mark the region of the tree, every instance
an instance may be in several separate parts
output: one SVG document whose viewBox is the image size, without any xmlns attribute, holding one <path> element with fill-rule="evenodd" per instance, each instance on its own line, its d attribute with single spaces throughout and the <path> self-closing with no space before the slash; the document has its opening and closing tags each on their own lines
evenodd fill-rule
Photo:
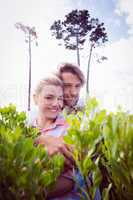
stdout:
<svg viewBox="0 0 133 200">
<path fill-rule="evenodd" d="M 96 18 L 91 18 L 88 10 L 73 10 L 67 15 L 66 15 L 64 20 L 63 21 L 59 20 L 55 21 L 50 28 L 52 32 L 52 36 L 53 36 L 57 39 L 64 42 L 64 45 L 66 49 L 72 50 L 76 50 L 77 52 L 77 62 L 80 67 L 80 56 L 79 51 L 84 48 L 84 45 L 86 41 L 90 44 L 90 50 L 88 58 L 87 75 L 86 93 L 89 94 L 89 76 L 90 64 L 92 53 L 93 48 L 94 48 L 98 45 L 100 45 L 108 40 L 106 30 L 104 26 L 104 23 L 100 23 L 98 19 Z M 105 57 L 103 56 L 101 60 L 104 60 Z"/>
<path fill-rule="evenodd" d="M 65 16 L 65 20 L 62 21 L 60 20 L 55 21 L 51 27 L 50 28 L 52 32 L 52 35 L 55 36 L 56 39 L 63 40 L 64 42 L 65 48 L 71 50 L 76 50 L 77 52 L 77 62 L 80 67 L 80 57 L 79 50 L 81 50 L 85 42 L 86 38 L 85 38 L 87 35 L 89 31 L 91 31 L 93 27 L 90 20 L 90 15 L 88 11 L 89 10 L 74 10 Z"/>
<path fill-rule="evenodd" d="M 90 45 L 90 50 L 88 60 L 87 72 L 87 76 L 86 91 L 87 95 L 89 95 L 89 79 L 90 65 L 92 54 L 93 47 L 94 49 L 95 47 L 100 45 L 108 41 L 106 30 L 104 26 L 104 23 L 99 23 L 99 20 L 96 18 L 97 19 L 93 18 L 92 17 L 91 21 L 93 25 L 94 28 L 91 33 L 89 37 Z M 103 57 L 102 55 L 101 60 L 103 60 L 107 59 L 104 55 Z"/>
<path fill-rule="evenodd" d="M 26 26 L 21 23 L 16 23 L 15 26 L 18 30 L 19 29 L 24 32 L 25 36 L 25 42 L 28 43 L 29 60 L 29 77 L 28 81 L 29 79 L 28 90 L 28 110 L 30 110 L 31 98 L 31 42 L 35 40 L 36 40 L 37 40 L 37 34 L 35 28 L 36 27 L 32 27 Z M 36 42 L 36 46 L 38 45 L 37 42 L 37 41 Z"/>
</svg>

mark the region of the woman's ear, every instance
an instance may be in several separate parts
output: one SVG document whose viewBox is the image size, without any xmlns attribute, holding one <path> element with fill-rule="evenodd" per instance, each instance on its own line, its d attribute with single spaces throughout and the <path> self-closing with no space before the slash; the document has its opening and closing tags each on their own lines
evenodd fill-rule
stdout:
<svg viewBox="0 0 133 200">
<path fill-rule="evenodd" d="M 36 106 L 38 103 L 38 98 L 36 94 L 33 95 L 33 100 Z"/>
</svg>

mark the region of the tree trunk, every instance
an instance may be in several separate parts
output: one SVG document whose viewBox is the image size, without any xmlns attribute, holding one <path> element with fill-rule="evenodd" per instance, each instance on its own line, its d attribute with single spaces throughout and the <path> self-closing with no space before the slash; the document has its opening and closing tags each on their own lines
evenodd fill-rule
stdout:
<svg viewBox="0 0 133 200">
<path fill-rule="evenodd" d="M 89 57 L 88 61 L 87 74 L 87 78 L 86 89 L 86 93 L 88 97 L 89 95 L 89 81 L 90 67 L 91 58 L 92 54 L 93 44 L 91 44 Z"/>
<path fill-rule="evenodd" d="M 77 63 L 80 67 L 80 60 L 79 47 L 79 40 L 78 35 L 78 31 L 77 29 L 76 35 L 76 39 L 77 53 Z"/>
<path fill-rule="evenodd" d="M 30 111 L 31 97 L 31 36 L 29 31 L 29 42 L 28 40 L 29 44 L 29 78 L 28 91 L 28 111 Z"/>
</svg>

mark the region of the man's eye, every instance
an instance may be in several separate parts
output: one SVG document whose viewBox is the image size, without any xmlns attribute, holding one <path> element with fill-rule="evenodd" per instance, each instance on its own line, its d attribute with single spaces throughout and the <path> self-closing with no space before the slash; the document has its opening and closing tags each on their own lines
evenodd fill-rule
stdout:
<svg viewBox="0 0 133 200">
<path fill-rule="evenodd" d="M 80 88 L 81 86 L 80 85 L 76 85 L 76 88 Z"/>
<path fill-rule="evenodd" d="M 72 85 L 68 84 L 64 84 L 64 87 L 70 87 Z"/>
</svg>

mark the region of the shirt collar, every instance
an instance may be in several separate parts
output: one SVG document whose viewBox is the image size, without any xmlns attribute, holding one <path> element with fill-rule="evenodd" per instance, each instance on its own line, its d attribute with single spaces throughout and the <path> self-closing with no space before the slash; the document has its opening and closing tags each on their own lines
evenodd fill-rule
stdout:
<svg viewBox="0 0 133 200">
<path fill-rule="evenodd" d="M 63 126 L 67 128 L 68 128 L 69 125 L 68 124 L 62 115 L 61 115 L 59 116 L 58 116 L 53 124 L 46 128 L 40 128 L 40 131 L 43 132 L 43 133 L 48 131 L 54 129 L 59 126 Z M 37 127 L 37 120 L 35 120 L 33 124 L 34 127 Z"/>
<path fill-rule="evenodd" d="M 75 114 L 79 111 L 83 110 L 84 108 L 85 103 L 84 103 L 83 99 L 78 99 L 77 103 L 73 106 L 69 107 L 71 106 L 65 106 L 64 111 L 68 114 L 73 114 L 71 113 Z"/>
</svg>

